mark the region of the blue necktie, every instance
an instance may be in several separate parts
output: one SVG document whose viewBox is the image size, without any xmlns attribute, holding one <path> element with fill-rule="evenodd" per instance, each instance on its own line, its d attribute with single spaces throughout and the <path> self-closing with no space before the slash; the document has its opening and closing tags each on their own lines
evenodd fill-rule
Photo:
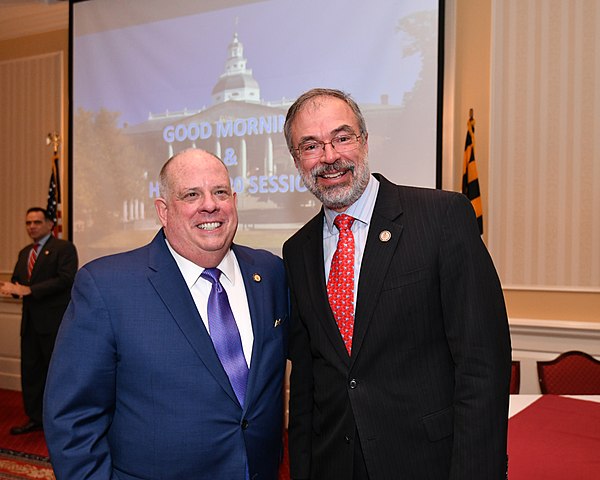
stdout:
<svg viewBox="0 0 600 480">
<path fill-rule="evenodd" d="M 248 367 L 244 356 L 240 334 L 231 309 L 227 294 L 219 280 L 222 271 L 216 268 L 208 268 L 203 271 L 201 277 L 212 282 L 212 288 L 208 300 L 208 320 L 210 335 L 219 358 L 228 376 L 233 389 L 241 405 L 244 405 L 248 374 Z"/>
</svg>

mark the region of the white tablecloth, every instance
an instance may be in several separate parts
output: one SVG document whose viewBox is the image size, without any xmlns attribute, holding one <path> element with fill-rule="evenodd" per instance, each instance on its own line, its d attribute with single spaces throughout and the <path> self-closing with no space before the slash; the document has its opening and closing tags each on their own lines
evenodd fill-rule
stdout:
<svg viewBox="0 0 600 480">
<path fill-rule="evenodd" d="M 518 394 L 514 395 L 510 395 L 509 418 L 513 416 L 524 409 L 542 396 L 543 395 L 537 394 Z M 600 403 L 600 395 L 563 395 L 566 397 L 574 398 L 584 400 L 592 401 Z"/>
</svg>

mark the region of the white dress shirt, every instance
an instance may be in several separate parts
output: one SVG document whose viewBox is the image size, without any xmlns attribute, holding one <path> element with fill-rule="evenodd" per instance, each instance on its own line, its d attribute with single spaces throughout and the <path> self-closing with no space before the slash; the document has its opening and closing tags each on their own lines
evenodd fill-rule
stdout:
<svg viewBox="0 0 600 480">
<path fill-rule="evenodd" d="M 246 363 L 250 366 L 253 344 L 253 331 L 245 287 L 238 262 L 233 251 L 229 250 L 217 268 L 221 271 L 220 281 L 228 296 L 229 301 L 240 335 Z M 166 243 L 174 258 L 185 280 L 207 332 L 210 334 L 207 311 L 208 299 L 212 286 L 210 281 L 200 277 L 204 269 L 174 251 L 166 239 Z"/>
</svg>

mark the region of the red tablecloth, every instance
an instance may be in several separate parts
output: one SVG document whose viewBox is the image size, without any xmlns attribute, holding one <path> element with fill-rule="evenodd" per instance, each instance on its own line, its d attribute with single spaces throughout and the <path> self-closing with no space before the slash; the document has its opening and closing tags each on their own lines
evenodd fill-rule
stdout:
<svg viewBox="0 0 600 480">
<path fill-rule="evenodd" d="M 600 480 L 600 403 L 551 395 L 544 395 L 522 411 L 509 419 L 508 438 L 509 470 L 509 480 Z"/>
</svg>

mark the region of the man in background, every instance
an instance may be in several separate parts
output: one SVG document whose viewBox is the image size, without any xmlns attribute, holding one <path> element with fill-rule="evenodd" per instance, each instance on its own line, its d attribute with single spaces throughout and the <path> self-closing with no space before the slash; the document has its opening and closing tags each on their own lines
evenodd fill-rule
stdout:
<svg viewBox="0 0 600 480">
<path fill-rule="evenodd" d="M 33 242 L 21 250 L 10 282 L 0 282 L 0 294 L 23 299 L 21 329 L 21 374 L 22 392 L 25 411 L 29 419 L 27 423 L 12 428 L 10 433 L 15 435 L 28 433 L 42 429 L 42 412 L 44 388 L 49 364 L 60 323 L 70 299 L 70 292 L 78 266 L 78 259 L 75 247 L 71 242 L 55 238 L 52 234 L 54 223 L 44 208 L 32 207 L 27 211 L 25 222 L 27 232 Z"/>
<path fill-rule="evenodd" d="M 500 282 L 478 230 L 473 208 L 466 197 L 457 193 L 395 185 L 379 174 L 370 175 L 368 160 L 368 131 L 358 105 L 346 94 L 337 90 L 317 89 L 303 94 L 288 110 L 284 131 L 290 152 L 307 188 L 323 203 L 324 209 L 284 244 L 283 252 L 292 300 L 290 343 L 291 370 L 289 440 L 292 479 L 338 479 L 369 480 L 410 479 L 498 480 L 505 478 L 507 426 L 511 353 L 508 325 Z"/>
<path fill-rule="evenodd" d="M 287 354 L 288 302 L 287 286 L 282 260 L 269 252 L 232 244 L 238 223 L 236 200 L 225 165 L 217 157 L 202 150 L 189 149 L 170 158 L 160 172 L 160 196 L 154 203 L 163 227 L 150 244 L 136 250 L 95 260 L 80 269 L 73 290 L 73 299 L 65 315 L 50 368 L 45 399 L 45 435 L 57 480 L 88 479 L 259 479 L 276 480 L 282 448 L 283 378 Z"/>
</svg>

